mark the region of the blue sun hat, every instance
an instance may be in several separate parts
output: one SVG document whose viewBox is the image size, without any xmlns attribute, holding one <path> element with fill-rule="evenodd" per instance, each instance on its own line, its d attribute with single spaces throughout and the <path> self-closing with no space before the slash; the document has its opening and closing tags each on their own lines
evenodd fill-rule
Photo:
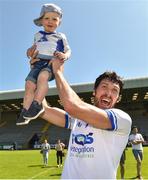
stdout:
<svg viewBox="0 0 148 180">
<path fill-rule="evenodd" d="M 34 20 L 35 25 L 40 26 L 42 26 L 41 22 L 41 18 L 43 17 L 46 12 L 55 12 L 60 15 L 60 18 L 62 18 L 62 11 L 60 7 L 54 4 L 50 3 L 51 4 L 44 4 L 41 9 L 40 16 L 39 18 L 35 19 Z"/>
</svg>

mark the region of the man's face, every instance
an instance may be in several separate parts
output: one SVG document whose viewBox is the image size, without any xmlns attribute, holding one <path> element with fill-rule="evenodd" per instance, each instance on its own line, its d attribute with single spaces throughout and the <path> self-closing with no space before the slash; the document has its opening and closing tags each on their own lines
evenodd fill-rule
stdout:
<svg viewBox="0 0 148 180">
<path fill-rule="evenodd" d="M 132 133 L 134 134 L 138 133 L 138 129 L 135 127 L 134 129 L 133 127 Z"/>
<path fill-rule="evenodd" d="M 119 84 L 113 82 L 107 79 L 103 79 L 100 83 L 97 88 L 93 94 L 95 96 L 94 100 L 94 104 L 95 106 L 100 108 L 103 109 L 108 109 L 114 107 L 114 106 L 118 100 L 119 96 L 120 90 Z"/>
</svg>

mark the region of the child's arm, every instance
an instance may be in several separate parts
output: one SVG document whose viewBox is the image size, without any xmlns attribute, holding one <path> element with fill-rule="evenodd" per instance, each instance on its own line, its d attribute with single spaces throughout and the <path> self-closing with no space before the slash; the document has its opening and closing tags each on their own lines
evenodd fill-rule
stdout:
<svg viewBox="0 0 148 180">
<path fill-rule="evenodd" d="M 55 55 L 55 57 L 64 61 L 69 59 L 71 55 L 71 50 L 67 39 L 65 35 L 66 34 L 60 33 L 63 43 L 64 47 L 64 52 L 62 52 L 56 51 L 54 55 Z"/>
</svg>

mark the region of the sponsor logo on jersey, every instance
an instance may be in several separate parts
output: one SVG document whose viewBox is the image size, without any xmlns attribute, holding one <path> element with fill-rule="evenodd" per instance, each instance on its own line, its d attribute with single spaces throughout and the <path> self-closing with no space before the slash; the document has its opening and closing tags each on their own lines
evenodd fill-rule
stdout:
<svg viewBox="0 0 148 180">
<path fill-rule="evenodd" d="M 93 133 L 90 133 L 86 135 L 82 134 L 76 134 L 78 135 L 72 134 L 72 144 L 76 143 L 76 144 L 84 146 L 86 144 L 92 144 L 93 142 L 93 136 L 92 138 Z"/>
<path fill-rule="evenodd" d="M 72 134 L 72 144 L 70 148 L 70 156 L 74 156 L 84 158 L 93 158 L 94 156 L 94 147 L 92 145 L 94 141 L 93 134 L 94 133 L 89 132 L 91 133 L 85 134 L 87 135 L 83 134 Z"/>
</svg>

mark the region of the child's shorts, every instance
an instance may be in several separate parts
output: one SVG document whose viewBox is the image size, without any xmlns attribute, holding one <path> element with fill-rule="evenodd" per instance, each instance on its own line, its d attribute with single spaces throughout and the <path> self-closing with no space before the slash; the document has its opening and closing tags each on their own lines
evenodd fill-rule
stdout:
<svg viewBox="0 0 148 180">
<path fill-rule="evenodd" d="M 55 78 L 53 72 L 52 65 L 50 64 L 49 63 L 50 60 L 45 60 L 41 59 L 41 60 L 36 62 L 33 64 L 34 66 L 29 73 L 25 80 L 27 81 L 28 80 L 33 81 L 31 82 L 37 83 L 38 76 L 41 71 L 47 71 L 52 74 L 51 75 L 49 78 L 49 81 L 51 81 Z"/>
</svg>

